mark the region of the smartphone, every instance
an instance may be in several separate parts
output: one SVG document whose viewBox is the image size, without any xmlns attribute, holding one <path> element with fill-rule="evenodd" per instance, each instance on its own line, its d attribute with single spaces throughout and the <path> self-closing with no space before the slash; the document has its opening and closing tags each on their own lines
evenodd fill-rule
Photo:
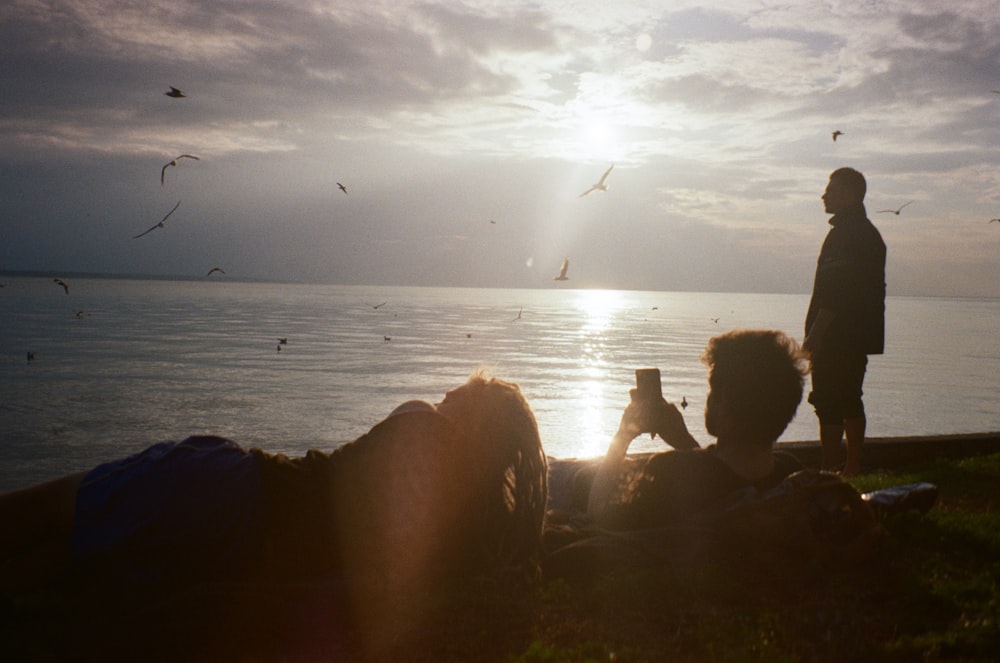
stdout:
<svg viewBox="0 0 1000 663">
<path fill-rule="evenodd" d="M 660 370 L 656 368 L 635 369 L 637 392 L 637 398 L 641 400 L 662 399 L 661 379 Z"/>
</svg>

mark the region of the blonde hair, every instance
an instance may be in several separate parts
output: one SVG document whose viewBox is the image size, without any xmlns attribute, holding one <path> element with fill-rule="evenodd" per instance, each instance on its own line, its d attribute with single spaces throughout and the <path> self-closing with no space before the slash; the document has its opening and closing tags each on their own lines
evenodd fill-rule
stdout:
<svg viewBox="0 0 1000 663">
<path fill-rule="evenodd" d="M 541 535 L 547 497 L 547 462 L 533 412 L 517 385 L 491 376 L 487 369 L 480 367 L 471 375 L 466 383 L 448 394 L 446 416 L 453 420 L 465 442 L 470 471 L 477 474 L 478 483 L 484 491 L 483 550 L 489 564 L 495 567 L 512 566 L 521 567 L 537 565 L 541 552 Z"/>
</svg>

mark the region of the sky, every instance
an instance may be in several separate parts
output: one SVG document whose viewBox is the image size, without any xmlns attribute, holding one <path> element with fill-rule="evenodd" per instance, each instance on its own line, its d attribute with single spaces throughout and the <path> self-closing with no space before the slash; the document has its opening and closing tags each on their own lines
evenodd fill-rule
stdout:
<svg viewBox="0 0 1000 663">
<path fill-rule="evenodd" d="M 867 210 L 888 244 L 887 282 L 889 295 L 1000 297 L 1000 215 L 1000 0 L 650 1 L 501 0 L 429 1 L 43 0 L 4 0 L 0 10 L 0 271 L 86 272 L 200 277 L 218 266 L 231 278 L 347 284 L 808 293 L 828 221 L 820 198 L 831 170 L 847 165 L 868 177 Z M 580 197 L 612 165 L 606 189 Z M 569 281 L 552 281 L 567 257 Z M 134 239 L 179 204 L 161 227 Z M 180 153 L 198 156 L 165 168 Z M 171 85 L 183 90 L 184 98 L 165 96 Z"/>
</svg>

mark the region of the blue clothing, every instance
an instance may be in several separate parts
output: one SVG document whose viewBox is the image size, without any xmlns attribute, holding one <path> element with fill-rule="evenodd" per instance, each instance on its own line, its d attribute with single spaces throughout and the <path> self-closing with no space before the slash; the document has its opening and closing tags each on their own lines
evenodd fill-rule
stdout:
<svg viewBox="0 0 1000 663">
<path fill-rule="evenodd" d="M 265 503 L 264 486 L 256 458 L 231 441 L 216 437 L 191 437 L 181 442 L 163 442 L 129 457 L 102 464 L 86 475 L 78 489 L 72 548 L 75 561 L 85 568 L 97 568 L 107 580 L 134 587 L 186 584 L 202 581 L 222 581 L 240 577 L 258 557 L 265 530 Z"/>
</svg>

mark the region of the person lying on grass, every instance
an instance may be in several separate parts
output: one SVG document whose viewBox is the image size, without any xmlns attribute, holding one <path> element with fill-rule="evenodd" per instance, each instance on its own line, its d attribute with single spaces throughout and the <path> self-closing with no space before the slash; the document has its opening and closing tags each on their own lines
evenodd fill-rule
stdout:
<svg viewBox="0 0 1000 663">
<path fill-rule="evenodd" d="M 168 598 L 209 587 L 208 595 L 250 587 L 263 596 L 298 587 L 306 597 L 322 588 L 333 591 L 331 620 L 348 626 L 366 654 L 373 654 L 417 628 L 433 593 L 475 575 L 506 569 L 537 570 L 547 488 L 546 462 L 533 412 L 515 384 L 476 373 L 437 404 L 409 400 L 360 438 L 329 453 L 315 450 L 296 458 L 243 447 L 225 438 L 199 437 L 157 444 L 135 455 L 106 463 L 91 470 L 0 496 L 0 595 L 9 596 L 55 578 L 82 578 L 96 607 L 107 596 L 120 613 L 164 603 Z M 215 621 L 253 602 L 230 600 L 210 615 Z M 261 623 L 278 623 L 278 616 L 267 615 Z M 315 610 L 298 610 L 315 619 Z M 157 620 L 143 620 L 155 629 Z"/>
</svg>

